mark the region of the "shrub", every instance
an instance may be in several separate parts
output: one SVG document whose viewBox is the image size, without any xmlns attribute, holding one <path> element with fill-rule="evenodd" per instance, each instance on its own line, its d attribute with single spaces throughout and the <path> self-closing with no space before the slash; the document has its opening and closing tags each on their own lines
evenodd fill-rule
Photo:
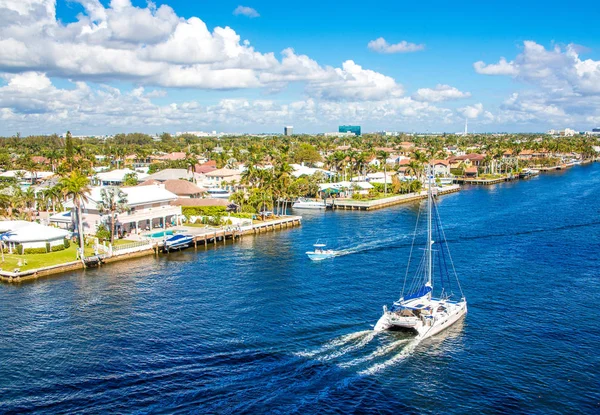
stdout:
<svg viewBox="0 0 600 415">
<path fill-rule="evenodd" d="M 100 224 L 97 228 L 96 236 L 99 240 L 103 241 L 105 240 L 109 240 L 111 236 L 110 230 L 107 228 L 105 224 Z"/>
<path fill-rule="evenodd" d="M 23 253 L 23 246 L 21 244 L 17 244 L 16 248 L 17 254 L 22 255 Z"/>
<path fill-rule="evenodd" d="M 46 252 L 51 252 L 51 244 L 48 242 L 46 242 Z"/>
<path fill-rule="evenodd" d="M 47 253 L 46 247 L 41 247 L 39 248 L 25 248 L 24 250 L 24 254 L 42 254 Z M 21 249 L 23 249 L 22 247 L 21 245 Z"/>
<path fill-rule="evenodd" d="M 226 213 L 226 207 L 222 206 L 182 206 L 182 214 L 187 217 L 194 216 L 221 216 Z"/>
<path fill-rule="evenodd" d="M 67 248 L 63 245 L 56 245 L 51 247 L 51 252 L 56 252 L 61 251 L 66 249 Z"/>
<path fill-rule="evenodd" d="M 64 248 L 67 249 L 70 247 L 70 243 L 69 239 L 65 239 L 64 242 Z"/>
</svg>

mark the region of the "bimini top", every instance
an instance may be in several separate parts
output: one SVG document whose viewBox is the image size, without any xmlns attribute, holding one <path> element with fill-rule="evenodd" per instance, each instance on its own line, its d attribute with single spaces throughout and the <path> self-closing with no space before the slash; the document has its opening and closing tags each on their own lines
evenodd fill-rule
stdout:
<svg viewBox="0 0 600 415">
<path fill-rule="evenodd" d="M 325 247 L 326 245 L 327 244 L 322 244 L 318 243 L 313 245 L 315 247 Z"/>
</svg>

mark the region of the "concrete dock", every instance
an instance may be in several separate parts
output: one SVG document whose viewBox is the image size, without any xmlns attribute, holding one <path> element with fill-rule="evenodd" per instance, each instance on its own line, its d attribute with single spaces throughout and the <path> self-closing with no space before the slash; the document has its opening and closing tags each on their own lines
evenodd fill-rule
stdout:
<svg viewBox="0 0 600 415">
<path fill-rule="evenodd" d="M 418 193 L 411 193 L 403 195 L 399 195 L 370 201 L 365 201 L 350 199 L 328 199 L 326 202 L 328 207 L 335 209 L 352 210 L 367 210 L 365 211 L 379 209 L 403 203 L 407 203 L 423 199 L 427 197 L 427 191 L 425 190 Z M 455 184 L 438 189 L 437 195 L 442 195 L 457 192 L 460 190 L 460 186 Z"/>
</svg>

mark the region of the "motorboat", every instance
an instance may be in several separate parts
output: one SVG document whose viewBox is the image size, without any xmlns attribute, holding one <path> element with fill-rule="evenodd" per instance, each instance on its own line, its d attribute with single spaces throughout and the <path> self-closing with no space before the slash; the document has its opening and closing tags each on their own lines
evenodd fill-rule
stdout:
<svg viewBox="0 0 600 415">
<path fill-rule="evenodd" d="M 411 249 L 400 299 L 394 302 L 390 308 L 383 306 L 383 314 L 374 327 L 374 331 L 393 330 L 406 331 L 416 334 L 417 338 L 421 340 L 436 334 L 457 322 L 467 313 L 467 302 L 461 287 L 448 249 L 444 232 L 439 216 L 436 202 L 432 190 L 432 170 L 430 166 L 427 173 L 428 180 L 427 211 L 427 238 L 425 248 L 419 261 L 412 261 L 413 255 L 413 247 Z M 440 279 L 440 286 L 434 296 L 434 268 L 436 278 Z M 435 238 L 440 241 L 439 248 L 433 249 L 434 242 L 433 235 L 434 230 L 437 234 Z M 408 281 L 412 265 L 415 272 L 412 276 L 412 281 Z M 415 229 L 412 247 L 419 232 Z M 448 264 L 452 265 L 452 273 L 448 268 Z M 455 288 L 458 292 L 454 293 Z"/>
<path fill-rule="evenodd" d="M 439 180 L 439 184 L 442 185 L 449 185 L 453 184 L 454 180 L 454 178 L 452 177 L 440 177 L 435 180 Z"/>
<path fill-rule="evenodd" d="M 292 208 L 297 209 L 325 209 L 327 205 L 323 202 L 304 198 L 300 198 L 296 200 L 292 206 Z"/>
<path fill-rule="evenodd" d="M 524 178 L 529 178 L 537 175 L 540 173 L 539 170 L 532 169 L 528 168 L 525 168 L 520 172 L 519 177 L 523 179 Z"/>
<path fill-rule="evenodd" d="M 306 252 L 307 256 L 314 261 L 318 261 L 334 257 L 337 253 L 336 251 L 329 249 L 325 249 L 326 245 L 317 243 L 313 245 L 314 249 L 313 251 Z"/>
<path fill-rule="evenodd" d="M 208 188 L 207 191 L 208 195 L 212 198 L 220 198 L 227 199 L 231 196 L 230 192 L 224 189 L 220 188 Z"/>
<path fill-rule="evenodd" d="M 178 250 L 189 247 L 193 241 L 193 236 L 186 234 L 173 234 L 164 240 L 164 245 L 163 249 L 167 252 L 171 250 Z"/>
</svg>

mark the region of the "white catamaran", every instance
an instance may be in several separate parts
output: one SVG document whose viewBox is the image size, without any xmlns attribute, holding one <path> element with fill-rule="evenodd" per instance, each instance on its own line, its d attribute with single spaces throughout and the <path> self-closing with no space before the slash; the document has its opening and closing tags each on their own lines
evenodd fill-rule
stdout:
<svg viewBox="0 0 600 415">
<path fill-rule="evenodd" d="M 414 332 L 419 339 L 424 339 L 438 333 L 456 322 L 467 313 L 467 302 L 462 292 L 445 239 L 445 235 L 440 221 L 436 203 L 432 191 L 432 170 L 429 166 L 427 174 L 428 180 L 427 214 L 427 244 L 409 288 L 407 284 L 413 249 L 411 250 L 404 282 L 400 299 L 394 302 L 390 309 L 383 305 L 383 314 L 375 326 L 374 331 L 393 330 L 405 330 Z M 434 275 L 441 281 L 438 296 L 434 298 Z M 451 282 L 454 278 L 460 295 L 455 295 L 452 291 Z M 434 230 L 439 241 L 439 249 L 433 249 L 434 243 L 433 236 Z M 417 224 L 413 240 L 413 248 L 417 232 L 419 219 L 417 216 Z M 452 273 L 447 269 L 448 262 L 451 266 Z"/>
</svg>

